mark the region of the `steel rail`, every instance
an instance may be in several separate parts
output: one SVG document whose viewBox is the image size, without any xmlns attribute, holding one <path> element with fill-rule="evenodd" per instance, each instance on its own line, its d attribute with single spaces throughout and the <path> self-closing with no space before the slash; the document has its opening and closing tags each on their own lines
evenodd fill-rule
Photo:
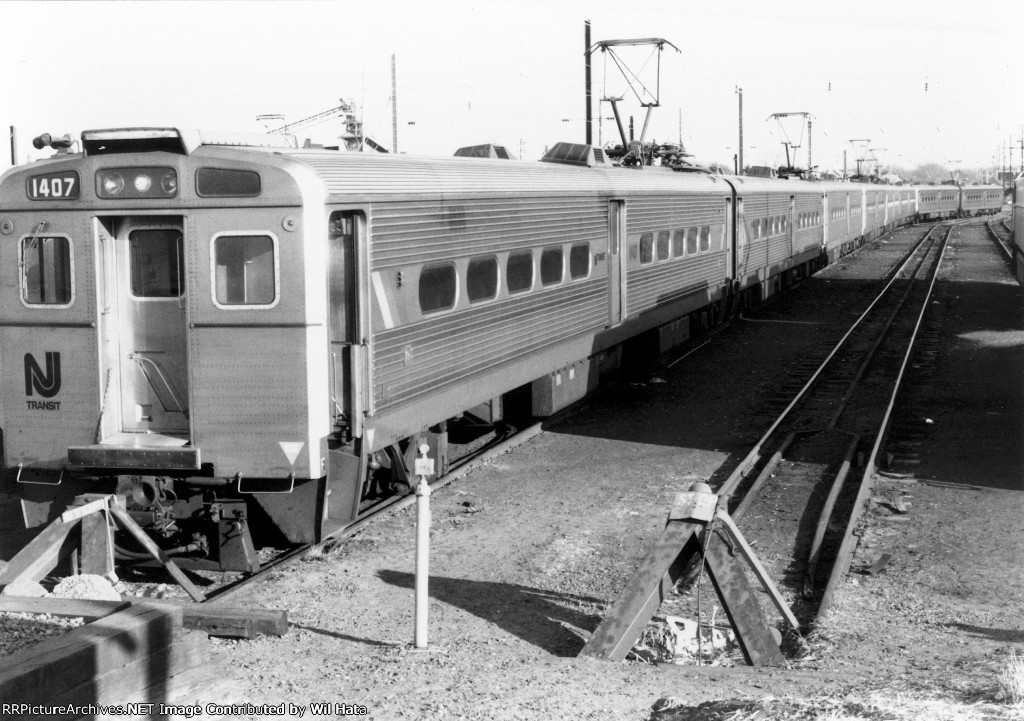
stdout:
<svg viewBox="0 0 1024 721">
<path fill-rule="evenodd" d="M 1001 236 L 994 230 L 992 221 L 986 220 L 984 224 L 989 233 L 996 242 L 996 244 L 1008 260 L 1012 261 L 1013 257 L 1012 251 L 1006 244 Z"/>
<path fill-rule="evenodd" d="M 731 496 L 738 486 L 747 478 L 746 473 L 753 468 L 761 457 L 761 451 L 782 423 L 804 398 L 849 339 L 886 295 L 893 284 L 898 280 L 900 275 L 913 258 L 920 247 L 928 240 L 940 224 L 936 224 L 919 240 L 882 289 L 837 343 L 792 400 L 760 438 L 717 491 L 719 495 Z"/>
<path fill-rule="evenodd" d="M 888 437 L 892 416 L 915 345 L 937 281 L 953 226 L 950 226 L 945 238 L 943 238 L 929 286 L 922 303 L 891 393 L 890 398 L 871 452 L 865 464 L 859 488 L 848 519 L 839 550 L 817 610 L 816 617 L 819 618 L 830 609 L 838 582 L 848 572 L 855 546 L 854 539 L 854 531 L 863 513 L 872 490 L 878 455 Z"/>
</svg>

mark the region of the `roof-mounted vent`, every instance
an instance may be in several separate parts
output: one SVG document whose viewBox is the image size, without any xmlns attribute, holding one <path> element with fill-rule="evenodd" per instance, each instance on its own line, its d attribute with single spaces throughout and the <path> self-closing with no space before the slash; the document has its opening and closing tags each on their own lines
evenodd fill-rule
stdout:
<svg viewBox="0 0 1024 721">
<path fill-rule="evenodd" d="M 246 147 L 263 147 L 293 149 L 297 147 L 295 136 L 224 132 L 204 132 L 171 128 L 123 128 L 118 129 L 82 131 L 83 148 L 86 155 L 149 152 L 164 152 L 187 155 L 203 145 L 212 145 Z"/>
<path fill-rule="evenodd" d="M 508 160 L 513 159 L 504 146 L 489 144 L 469 146 L 460 148 L 454 153 L 455 157 L 489 158 L 502 159 Z"/>
<path fill-rule="evenodd" d="M 564 142 L 557 143 L 541 158 L 541 162 L 546 162 L 587 167 L 595 167 L 610 166 L 611 164 L 605 155 L 602 149 L 589 145 Z"/>
</svg>

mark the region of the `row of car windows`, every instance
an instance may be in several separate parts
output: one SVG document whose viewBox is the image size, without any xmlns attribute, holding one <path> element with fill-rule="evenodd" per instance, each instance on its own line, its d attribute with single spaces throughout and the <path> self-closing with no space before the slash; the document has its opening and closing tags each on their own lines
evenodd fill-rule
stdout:
<svg viewBox="0 0 1024 721">
<path fill-rule="evenodd" d="M 694 255 L 722 248 L 720 237 L 712 239 L 710 226 L 704 225 L 678 229 L 642 233 L 639 242 L 639 260 L 641 265 L 650 264 L 656 260 L 660 261 Z"/>
<path fill-rule="evenodd" d="M 755 219 L 751 221 L 751 238 L 755 240 L 781 234 L 787 232 L 790 226 L 790 222 L 787 216 L 783 215 L 778 215 L 767 218 Z"/>
<path fill-rule="evenodd" d="M 471 258 L 465 266 L 464 281 L 459 283 L 459 270 L 453 262 L 439 263 L 425 266 L 418 276 L 418 298 L 420 311 L 424 314 L 435 313 L 453 309 L 458 302 L 460 286 L 464 288 L 468 303 L 475 304 L 490 301 L 498 297 L 501 276 L 498 256 L 489 255 Z M 535 264 L 535 253 L 529 250 L 512 252 L 505 259 L 503 277 L 508 295 L 524 294 L 534 288 L 538 275 L 541 287 L 552 287 L 565 282 L 566 255 L 562 246 L 542 248 Z M 568 254 L 568 277 L 570 282 L 586 278 L 590 275 L 591 265 L 590 244 L 584 242 L 571 245 Z"/>
<path fill-rule="evenodd" d="M 800 229 L 821 226 L 821 211 L 809 211 L 807 212 L 799 213 L 797 217 L 797 227 Z"/>
<path fill-rule="evenodd" d="M 229 308 L 272 307 L 278 300 L 278 281 L 276 240 L 270 235 L 223 234 L 214 237 L 211 244 L 213 271 L 213 301 L 218 307 Z M 128 237 L 128 260 L 130 272 L 128 292 L 134 299 L 180 298 L 185 292 L 185 267 L 182 233 L 178 228 L 148 228 L 132 230 Z M 74 261 L 71 243 L 67 236 L 55 235 L 23 237 L 20 245 L 21 295 L 24 304 L 31 306 L 69 307 L 74 301 Z"/>
</svg>

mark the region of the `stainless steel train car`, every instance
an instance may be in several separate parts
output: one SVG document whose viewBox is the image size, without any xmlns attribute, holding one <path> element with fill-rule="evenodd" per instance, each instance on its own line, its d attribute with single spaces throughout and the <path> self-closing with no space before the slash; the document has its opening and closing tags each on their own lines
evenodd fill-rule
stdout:
<svg viewBox="0 0 1024 721">
<path fill-rule="evenodd" d="M 448 421 L 465 413 L 496 423 L 513 411 L 542 417 L 576 401 L 619 365 L 625 345 L 663 352 L 747 302 L 756 302 L 914 214 L 905 201 L 915 191 L 674 172 L 667 168 L 613 168 L 599 148 L 560 143 L 537 164 L 478 158 L 426 158 L 299 149 L 292 138 L 220 136 L 157 127 L 83 132 L 80 150 L 9 171 L 0 180 L 0 403 L 6 470 L 17 481 L 28 526 L 44 523 L 81 492 L 119 493 L 138 522 L 183 566 L 254 571 L 259 544 L 316 542 L 349 523 L 379 495 L 410 487 L 415 449 L 426 441 L 440 475 L 447 467 Z"/>
<path fill-rule="evenodd" d="M 1002 207 L 1003 201 L 1003 189 L 998 185 L 992 184 L 988 185 L 960 186 L 960 212 L 962 216 L 967 217 L 997 212 Z"/>
</svg>

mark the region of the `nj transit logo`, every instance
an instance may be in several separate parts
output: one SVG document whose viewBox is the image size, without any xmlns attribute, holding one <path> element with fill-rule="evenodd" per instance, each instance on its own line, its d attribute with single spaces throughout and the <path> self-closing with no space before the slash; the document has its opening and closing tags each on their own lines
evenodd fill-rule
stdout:
<svg viewBox="0 0 1024 721">
<path fill-rule="evenodd" d="M 24 357 L 25 381 L 25 388 L 26 396 L 31 397 L 34 392 L 44 398 L 52 398 L 61 390 L 60 352 L 45 352 L 45 373 L 32 354 L 26 353 Z"/>
</svg>

